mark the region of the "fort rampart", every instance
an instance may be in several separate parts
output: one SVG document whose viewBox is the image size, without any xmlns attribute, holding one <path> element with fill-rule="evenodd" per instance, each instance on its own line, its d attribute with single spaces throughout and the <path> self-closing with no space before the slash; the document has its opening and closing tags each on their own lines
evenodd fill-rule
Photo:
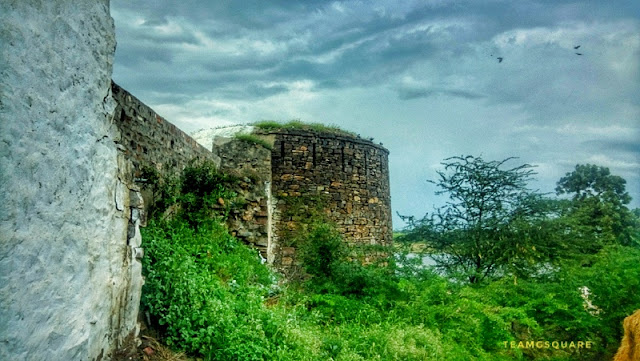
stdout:
<svg viewBox="0 0 640 361">
<path fill-rule="evenodd" d="M 111 80 L 115 46 L 115 34 L 107 0 L 75 3 L 53 0 L 42 2 L 0 2 L 0 39 L 5 48 L 1 53 L 0 104 L 0 270 L 0 360 L 110 360 L 120 348 L 133 347 L 139 330 L 138 312 L 142 283 L 141 262 L 144 252 L 139 230 L 145 208 L 143 171 L 147 166 L 161 172 L 178 172 L 194 159 L 211 159 L 223 172 L 236 172 L 240 180 L 237 192 L 246 202 L 230 214 L 229 227 L 233 234 L 258 248 L 269 262 L 285 272 L 299 265 L 296 246 L 286 243 L 286 230 L 295 222 L 292 204 L 318 200 L 322 211 L 351 244 L 388 245 L 391 241 L 391 225 L 387 149 L 355 136 L 319 131 L 295 129 L 257 130 L 254 135 L 268 140 L 269 147 L 234 138 L 216 139 L 212 149 L 205 148 Z"/>
<path fill-rule="evenodd" d="M 267 147 L 230 136 L 206 140 L 212 145 L 211 150 L 206 149 L 188 135 L 160 116 L 148 106 L 114 83 L 112 89 L 117 105 L 114 118 L 121 135 L 119 146 L 133 165 L 133 177 L 143 185 L 144 179 L 139 178 L 144 167 L 177 172 L 195 158 L 211 160 L 224 172 L 240 176 L 241 181 L 235 190 L 244 201 L 244 207 L 232 210 L 228 222 L 232 234 L 259 249 L 263 257 L 276 268 L 286 273 L 300 265 L 296 245 L 290 242 L 290 232 L 297 227 L 299 216 L 313 208 L 320 212 L 325 220 L 332 222 L 350 245 L 376 245 L 385 246 L 391 244 L 392 233 L 388 163 L 388 150 L 382 146 L 346 132 L 324 130 L 277 128 L 268 130 L 256 128 L 251 132 L 271 146 Z M 153 204 L 148 193 L 143 192 L 146 204 Z"/>
<path fill-rule="evenodd" d="M 183 169 L 192 159 L 211 159 L 219 165 L 219 159 L 209 150 L 200 145 L 191 137 L 161 116 L 134 96 L 113 82 L 111 86 L 114 100 L 117 104 L 114 115 L 114 121 L 120 132 L 120 139 L 116 141 L 127 157 L 133 163 L 134 178 L 139 178 L 144 167 L 152 167 L 161 172 L 168 170 L 173 171 Z"/>
</svg>

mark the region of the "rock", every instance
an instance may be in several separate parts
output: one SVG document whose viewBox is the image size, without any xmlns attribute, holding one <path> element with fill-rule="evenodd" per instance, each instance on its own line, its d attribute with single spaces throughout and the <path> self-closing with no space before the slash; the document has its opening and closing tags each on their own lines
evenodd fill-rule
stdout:
<svg viewBox="0 0 640 361">
<path fill-rule="evenodd" d="M 127 198 L 126 196 L 128 195 L 127 188 L 122 181 L 118 180 L 116 184 L 115 197 L 115 205 L 117 210 L 122 211 L 124 210 L 127 205 L 126 202 Z"/>
<path fill-rule="evenodd" d="M 130 190 L 129 193 L 129 197 L 130 207 L 135 208 L 143 208 L 144 206 L 144 202 L 142 196 L 140 192 L 135 190 Z"/>
</svg>

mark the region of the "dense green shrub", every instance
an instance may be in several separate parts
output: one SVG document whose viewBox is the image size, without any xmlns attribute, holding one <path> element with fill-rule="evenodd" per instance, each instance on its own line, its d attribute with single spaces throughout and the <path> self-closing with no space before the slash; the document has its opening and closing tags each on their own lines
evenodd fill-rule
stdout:
<svg viewBox="0 0 640 361">
<path fill-rule="evenodd" d="M 217 360 L 455 360 L 601 360 L 610 356 L 620 337 L 620 319 L 640 305 L 634 290 L 640 285 L 639 251 L 622 248 L 608 248 L 590 265 L 571 265 L 545 278 L 514 281 L 510 278 L 476 286 L 452 282 L 430 271 L 399 277 L 375 267 L 363 267 L 342 259 L 339 253 L 317 251 L 317 255 L 334 266 L 325 268 L 316 263 L 315 273 L 322 282 L 286 286 L 269 308 L 265 305 L 274 276 L 258 261 L 256 253 L 231 237 L 221 225 L 215 222 L 203 223 L 196 231 L 185 222 L 152 222 L 144 233 L 148 254 L 143 263 L 147 277 L 143 299 L 145 307 L 165 333 L 167 341 L 176 347 Z M 503 346 L 504 342 L 528 340 L 590 340 L 597 346 L 592 350 L 510 349 Z M 592 290 L 592 302 L 602 311 L 594 315 L 585 309 L 577 288 L 585 284 Z M 315 237 L 332 241 L 332 231 L 317 226 Z"/>
<path fill-rule="evenodd" d="M 603 248 L 592 260 L 591 264 L 574 264 L 566 267 L 564 271 L 567 278 L 563 283 L 571 284 L 575 287 L 588 287 L 590 294 L 589 299 L 596 309 L 592 309 L 594 315 L 584 316 L 574 328 L 578 330 L 585 330 L 593 339 L 598 341 L 600 350 L 607 356 L 612 355 L 616 350 L 622 337 L 622 331 L 621 322 L 623 318 L 640 308 L 640 256 L 640 248 L 611 245 Z"/>
<path fill-rule="evenodd" d="M 354 252 L 355 248 L 347 246 L 342 236 L 332 225 L 325 223 L 315 223 L 310 225 L 308 232 L 303 233 L 307 236 L 298 242 L 301 261 L 307 273 L 313 277 L 306 284 L 316 292 L 325 293 L 333 293 L 343 295 L 351 295 L 361 297 L 373 297 L 384 298 L 395 293 L 395 280 L 391 269 L 374 265 L 365 266 L 361 264 L 359 252 Z"/>
<path fill-rule="evenodd" d="M 331 279 L 334 275 L 336 266 L 343 261 L 346 255 L 346 248 L 342 237 L 334 228 L 327 224 L 313 224 L 311 228 L 303 241 L 299 242 L 300 256 L 306 271 L 311 275 L 323 281 Z"/>
<path fill-rule="evenodd" d="M 143 309 L 169 345 L 209 360 L 536 360 L 579 360 L 590 361 L 610 359 L 620 340 L 622 319 L 640 306 L 640 249 L 609 244 L 596 253 L 542 265 L 543 271 L 523 278 L 513 273 L 475 284 L 454 281 L 423 267 L 419 258 L 413 265 L 407 257 L 399 257 L 399 266 L 390 260 L 382 260 L 388 267 L 376 265 L 362 266 L 353 248 L 347 247 L 339 233 L 322 219 L 320 202 L 306 206 L 307 198 L 289 199 L 286 216 L 296 220 L 304 217 L 300 227 L 289 235 L 296 246 L 309 279 L 277 286 L 274 274 L 260 262 L 257 252 L 230 236 L 221 221 L 234 196 L 229 190 L 235 178 L 217 173 L 212 165 L 207 163 L 186 168 L 181 176 L 170 182 L 157 181 L 158 189 L 174 190 L 163 205 L 173 202 L 177 210 L 169 220 L 152 219 L 142 233 L 146 254 L 143 260 L 143 271 L 146 278 L 142 297 Z M 563 341 L 592 341 L 595 347 L 589 350 L 524 349 L 505 347 L 505 342 L 532 340 Z M 580 292 L 586 286 L 593 307 L 588 308 Z"/>
<path fill-rule="evenodd" d="M 179 175 L 169 171 L 161 172 L 151 167 L 146 167 L 142 169 L 141 179 L 144 189 L 151 191 L 151 203 L 148 208 L 150 218 L 161 218 L 165 216 L 169 218 L 180 217 L 193 226 L 197 226 L 198 220 L 215 218 L 217 216 L 225 216 L 235 200 L 236 194 L 233 190 L 238 181 L 237 177 L 232 176 L 218 172 L 215 164 L 210 160 L 199 161 L 195 160 L 185 167 Z M 220 203 L 220 199 L 225 200 L 224 205 Z"/>
<path fill-rule="evenodd" d="M 180 194 L 177 201 L 180 207 L 177 216 L 187 221 L 192 226 L 197 227 L 200 221 L 212 219 L 218 216 L 226 216 L 236 195 L 232 190 L 234 185 L 238 180 L 237 178 L 218 172 L 214 163 L 210 161 L 206 161 L 199 164 L 194 164 L 186 167 L 182 172 L 180 179 Z"/>
<path fill-rule="evenodd" d="M 550 353 L 557 360 L 593 360 L 610 359 L 618 346 L 622 335 L 621 320 L 640 307 L 640 295 L 636 292 L 640 284 L 640 250 L 628 247 L 616 246 L 608 246 L 594 256 L 590 263 L 568 262 L 548 276 L 533 280 L 521 280 L 516 284 L 506 279 L 494 282 L 478 290 L 485 298 L 485 303 L 493 303 L 516 311 L 527 316 L 514 324 L 514 336 L 521 340 L 536 338 L 550 340 L 588 340 L 593 342 L 594 347 L 589 350 L 583 350 L 579 353 L 561 351 L 547 352 L 538 350 L 526 352 L 529 358 L 534 359 Z M 581 295 L 583 287 L 587 287 L 589 293 L 588 300 L 594 306 L 590 308 Z"/>
<path fill-rule="evenodd" d="M 260 262 L 257 253 L 230 236 L 221 224 L 214 221 L 203 223 L 196 231 L 183 221 L 161 222 L 153 221 L 143 232 L 147 256 L 143 260 L 145 279 L 142 300 L 144 308 L 165 332 L 167 343 L 192 353 L 207 355 L 215 350 L 217 354 L 228 354 L 228 358 L 216 355 L 216 359 L 248 359 L 241 354 L 262 355 L 268 351 L 269 339 L 277 331 L 272 318 L 261 304 L 273 280 L 272 275 Z M 248 343 L 242 342 L 244 349 L 239 349 L 238 340 L 252 340 Z"/>
<path fill-rule="evenodd" d="M 146 208 L 149 213 L 149 218 L 154 218 L 158 217 L 166 211 L 171 205 L 175 204 L 180 193 L 179 190 L 179 178 L 169 172 L 163 173 L 152 167 L 142 167 L 140 180 L 144 189 L 151 192 L 150 204 L 146 205 Z"/>
<path fill-rule="evenodd" d="M 159 212 L 142 232 L 146 255 L 143 259 L 143 270 L 145 281 L 142 297 L 143 310 L 148 313 L 154 324 L 161 332 L 167 344 L 194 354 L 200 354 L 211 360 L 263 360 L 281 343 L 275 336 L 281 332 L 282 327 L 278 318 L 264 307 L 263 302 L 274 282 L 274 275 L 261 263 L 256 250 L 249 248 L 230 235 L 221 220 L 235 195 L 229 188 L 236 180 L 229 176 L 218 173 L 211 161 L 187 166 L 176 182 L 175 193 L 170 199 L 159 199 L 162 204 L 173 201 L 178 210 L 167 220 L 161 220 Z"/>
</svg>

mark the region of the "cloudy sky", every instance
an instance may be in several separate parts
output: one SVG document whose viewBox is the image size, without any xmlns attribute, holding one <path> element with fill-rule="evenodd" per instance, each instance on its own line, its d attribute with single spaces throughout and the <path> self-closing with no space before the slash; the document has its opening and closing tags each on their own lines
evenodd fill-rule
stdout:
<svg viewBox="0 0 640 361">
<path fill-rule="evenodd" d="M 392 208 L 402 214 L 422 215 L 444 201 L 425 180 L 434 178 L 443 158 L 456 155 L 478 155 L 489 161 L 518 156 L 511 166 L 527 163 L 537 166 L 537 180 L 530 186 L 551 193 L 557 180 L 580 163 L 602 164 L 627 180 L 633 207 L 640 207 L 640 2 L 636 0 L 605 1 L 521 0 L 332 1 L 194 0 L 173 1 L 111 0 L 118 41 L 113 79 L 187 133 L 210 127 L 267 120 L 299 120 L 337 125 L 383 143 L 390 151 Z M 394 228 L 403 226 L 395 217 Z"/>
</svg>

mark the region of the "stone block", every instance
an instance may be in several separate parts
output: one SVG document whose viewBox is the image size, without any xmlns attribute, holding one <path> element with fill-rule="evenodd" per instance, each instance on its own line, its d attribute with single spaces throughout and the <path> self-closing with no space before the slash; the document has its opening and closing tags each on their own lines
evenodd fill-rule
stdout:
<svg viewBox="0 0 640 361">
<path fill-rule="evenodd" d="M 287 256 L 290 257 L 294 255 L 295 253 L 295 248 L 293 247 L 282 247 L 281 250 L 283 256 Z"/>
<path fill-rule="evenodd" d="M 122 181 L 118 180 L 117 180 L 115 192 L 115 208 L 119 211 L 123 211 L 128 205 L 128 190 L 127 188 Z"/>
<path fill-rule="evenodd" d="M 129 199 L 130 207 L 135 208 L 143 208 L 144 206 L 144 201 L 142 195 L 139 191 L 130 189 L 129 192 Z"/>
</svg>

